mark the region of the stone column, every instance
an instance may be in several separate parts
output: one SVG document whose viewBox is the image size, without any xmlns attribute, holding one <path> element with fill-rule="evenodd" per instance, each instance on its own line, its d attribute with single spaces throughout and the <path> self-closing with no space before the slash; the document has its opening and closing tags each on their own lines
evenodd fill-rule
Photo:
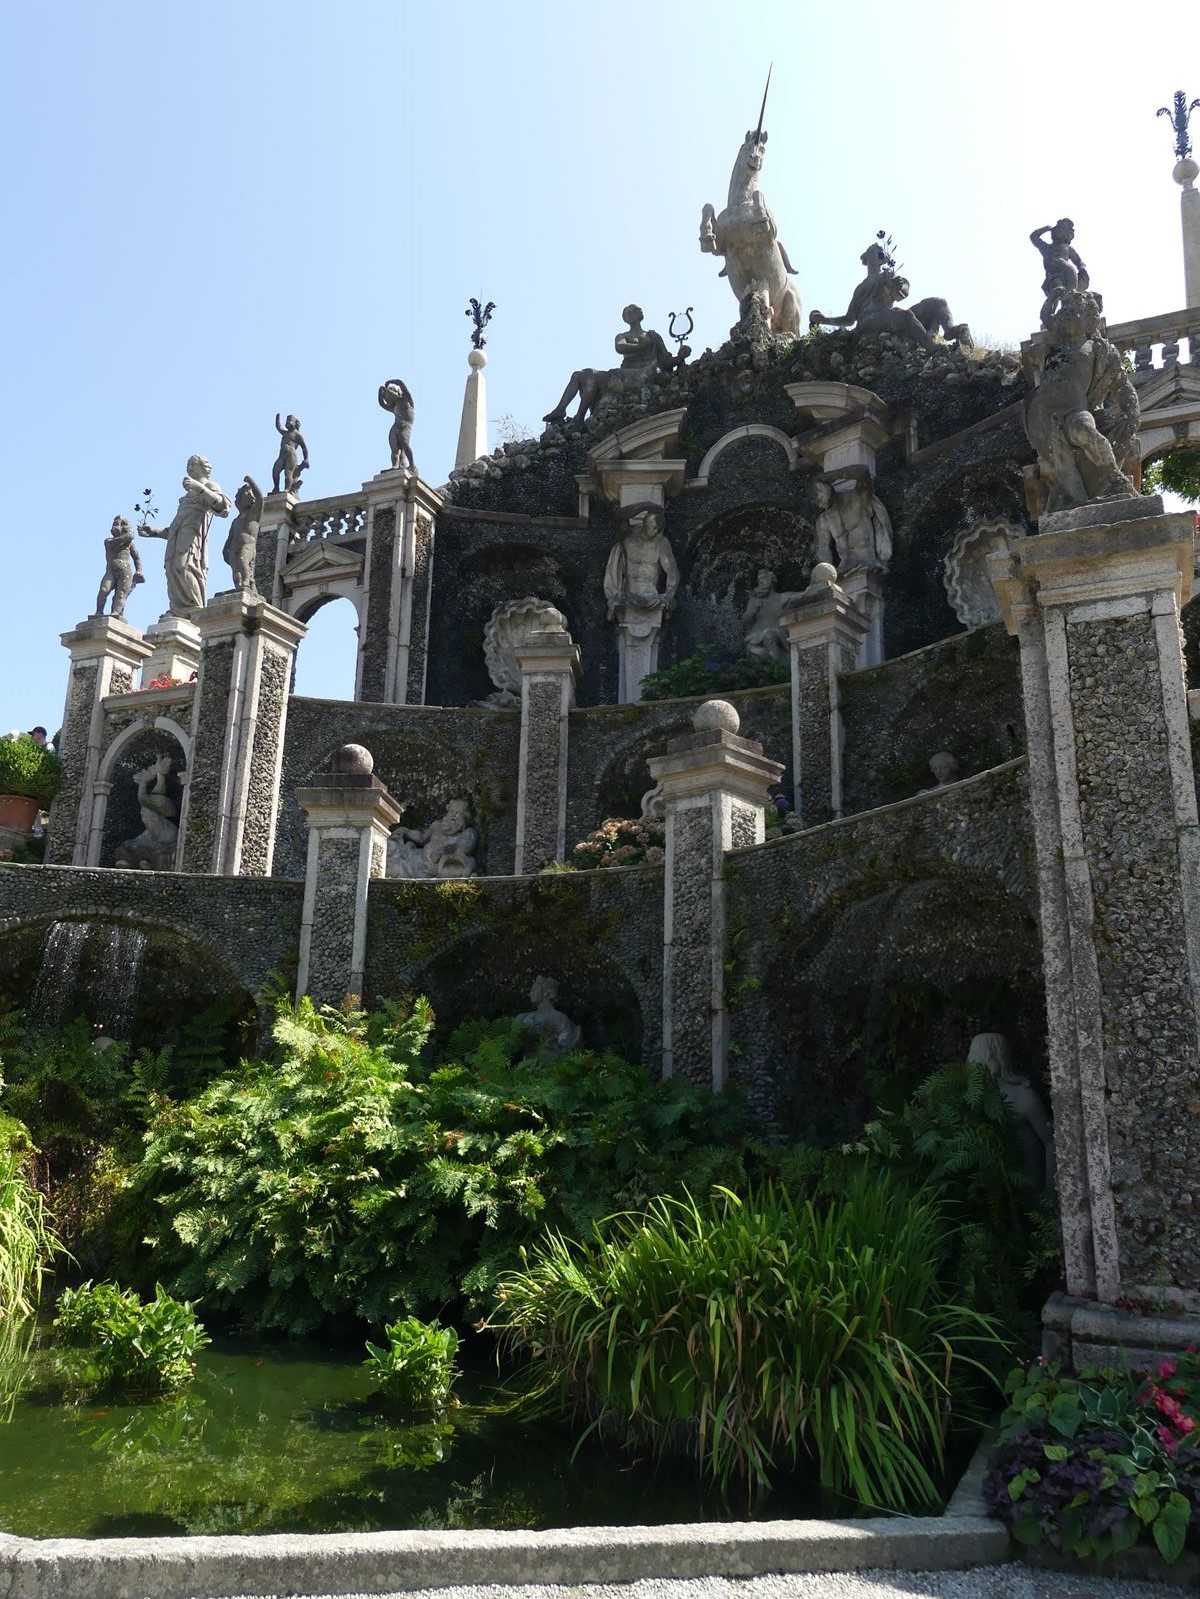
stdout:
<svg viewBox="0 0 1200 1599">
<path fill-rule="evenodd" d="M 1099 503 L 1041 517 L 1037 534 L 988 559 L 1007 628 L 1019 638 L 1038 872 L 1058 1178 L 1069 1300 L 1053 1312 L 1093 1353 L 1107 1324 L 1110 1345 L 1129 1342 L 1112 1307 L 1117 1298 L 1168 1300 L 1200 1311 L 1200 941 L 1200 847 L 1179 618 L 1191 582 L 1195 523 L 1192 511 L 1163 516 L 1158 498 Z M 1073 1326 L 1080 1305 L 1090 1320 Z"/>
<path fill-rule="evenodd" d="M 373 774 L 373 758 L 365 748 L 351 744 L 335 752 L 331 771 L 297 791 L 297 799 L 305 813 L 309 831 L 296 996 L 309 995 L 316 1004 L 341 1005 L 348 994 L 361 998 L 366 957 L 369 880 L 385 875 L 388 832 L 398 823 L 402 809 Z"/>
<path fill-rule="evenodd" d="M 424 704 L 429 617 L 436 515 L 442 504 L 440 496 L 404 467 L 382 472 L 364 486 L 368 502 L 363 604 L 356 678 L 356 699 L 387 704 Z"/>
<path fill-rule="evenodd" d="M 667 608 L 665 603 L 651 607 L 636 607 L 625 604 L 618 605 L 615 618 L 618 634 L 619 667 L 618 704 L 637 703 L 641 701 L 641 685 L 644 678 L 658 668 L 659 649 Z"/>
<path fill-rule="evenodd" d="M 1190 155 L 1179 158 L 1173 172 L 1174 180 L 1181 185 L 1181 219 L 1183 246 L 1185 285 L 1185 303 L 1187 307 L 1200 306 L 1200 193 L 1195 186 L 1195 180 L 1200 173 L 1200 165 Z M 1191 360 L 1195 363 L 1197 356 L 1194 348 Z"/>
<path fill-rule="evenodd" d="M 92 616 L 60 638 L 70 653 L 71 666 L 61 737 L 62 770 L 59 791 L 51 807 L 45 857 L 47 865 L 86 865 L 93 793 L 101 758 L 105 696 L 132 691 L 135 675 L 152 650 L 139 631 L 119 617 Z"/>
<path fill-rule="evenodd" d="M 761 744 L 738 737 L 739 717 L 733 705 L 717 700 L 705 702 L 693 716 L 693 734 L 670 741 L 665 755 L 649 759 L 651 778 L 663 785 L 666 821 L 666 862 L 664 895 L 663 1076 L 679 1073 L 700 1085 L 720 1089 L 727 1079 L 728 1019 L 725 997 L 725 907 L 724 855 L 727 849 L 763 842 L 765 835 L 765 808 L 770 788 L 781 778 L 782 765 L 764 758 Z"/>
<path fill-rule="evenodd" d="M 283 609 L 284 600 L 283 569 L 291 552 L 295 528 L 294 513 L 300 502 L 298 494 L 282 491 L 266 495 L 256 550 L 255 582 L 261 594 L 277 608 Z"/>
<path fill-rule="evenodd" d="M 521 722 L 514 873 L 539 870 L 549 863 L 565 860 L 569 713 L 574 708 L 574 689 L 580 666 L 580 652 L 567 631 L 534 632 L 515 652 L 521 675 Z"/>
<path fill-rule="evenodd" d="M 862 642 L 869 632 L 869 621 L 838 584 L 836 570 L 825 562 L 813 567 L 812 580 L 795 607 L 780 618 L 791 648 L 793 800 L 795 814 L 808 826 L 841 816 L 843 799 L 842 757 L 844 737 L 839 684 L 842 676 L 856 669 Z"/>
<path fill-rule="evenodd" d="M 147 627 L 145 638 L 151 649 L 143 665 L 141 687 L 148 688 L 151 682 L 164 676 L 179 682 L 189 682 L 198 671 L 200 656 L 200 633 L 194 621 L 168 612 Z"/>
<path fill-rule="evenodd" d="M 884 571 L 879 568 L 860 565 L 843 572 L 838 580 L 847 597 L 860 612 L 868 624 L 860 642 L 857 660 L 858 667 L 865 668 L 881 664 L 885 657 L 884 646 Z"/>
<path fill-rule="evenodd" d="M 487 358 L 483 350 L 473 348 L 468 355 L 468 363 L 471 369 L 466 384 L 455 462 L 455 469 L 468 465 L 487 454 L 486 382 L 483 370 L 487 363 Z"/>
<path fill-rule="evenodd" d="M 193 708 L 190 772 L 181 822 L 184 870 L 219 875 L 270 875 L 273 855 L 285 726 L 295 650 L 306 631 L 303 625 L 256 595 L 234 590 L 216 594 L 195 617 L 202 639 L 201 662 Z"/>
</svg>

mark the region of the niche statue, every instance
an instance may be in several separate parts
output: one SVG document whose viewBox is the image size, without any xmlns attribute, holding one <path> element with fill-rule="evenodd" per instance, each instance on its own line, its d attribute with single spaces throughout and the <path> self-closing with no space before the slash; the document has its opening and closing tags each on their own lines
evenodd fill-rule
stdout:
<svg viewBox="0 0 1200 1599">
<path fill-rule="evenodd" d="M 744 651 L 748 657 L 786 662 L 790 657 L 790 648 L 786 632 L 780 624 L 781 615 L 801 599 L 801 595 L 794 593 L 781 593 L 775 589 L 775 574 L 768 569 L 761 569 L 758 574 L 742 618 L 745 634 Z"/>
<path fill-rule="evenodd" d="M 869 469 L 863 466 L 848 466 L 813 481 L 812 492 L 818 511 L 815 527 L 815 562 L 835 564 L 841 572 L 863 567 L 887 570 L 892 557 L 893 533 L 887 510 L 873 494 L 873 483 Z"/>
<path fill-rule="evenodd" d="M 548 976 L 538 976 L 534 981 L 528 995 L 535 1008 L 529 1012 L 519 1014 L 515 1019 L 518 1024 L 535 1034 L 543 1050 L 550 1054 L 565 1054 L 579 1047 L 582 1035 L 579 1025 L 556 1007 L 559 989 L 558 981 Z"/>
<path fill-rule="evenodd" d="M 165 755 L 158 758 L 153 765 L 134 775 L 143 831 L 117 847 L 114 853 L 115 866 L 152 870 L 171 870 L 174 865 L 178 833 L 178 804 L 167 792 L 166 786 L 171 766 L 171 756 Z"/>
<path fill-rule="evenodd" d="M 248 474 L 234 496 L 234 504 L 238 513 L 232 522 L 223 552 L 223 558 L 229 566 L 233 575 L 235 590 L 257 595 L 254 573 L 258 533 L 264 504 L 263 492 Z"/>
<path fill-rule="evenodd" d="M 103 616 L 106 598 L 112 595 L 111 614 L 112 618 L 123 618 L 126 603 L 133 586 L 144 583 L 144 576 L 135 542 L 135 536 L 126 518 L 118 516 L 113 519 L 109 536 L 105 539 L 105 572 L 98 592 L 95 616 Z"/>
<path fill-rule="evenodd" d="M 464 879 L 475 875 L 476 830 L 469 824 L 469 805 L 465 799 L 454 799 L 449 803 L 443 816 L 422 830 L 402 826 L 392 829 L 387 846 L 386 875 L 393 878 L 410 879 Z"/>
</svg>

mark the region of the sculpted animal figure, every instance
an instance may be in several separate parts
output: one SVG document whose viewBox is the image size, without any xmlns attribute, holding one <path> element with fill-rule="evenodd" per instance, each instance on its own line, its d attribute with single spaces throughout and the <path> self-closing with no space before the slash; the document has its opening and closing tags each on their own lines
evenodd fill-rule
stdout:
<svg viewBox="0 0 1200 1599">
<path fill-rule="evenodd" d="M 760 111 L 759 128 L 747 132 L 732 171 L 726 208 L 718 215 L 711 204 L 704 205 L 699 238 L 701 251 L 725 257 L 721 275 L 727 277 L 740 306 L 743 322 L 756 302 L 761 313 L 769 315 L 769 328 L 774 333 L 798 334 L 801 329 L 801 307 L 799 295 L 787 278 L 796 273 L 778 236 L 776 221 L 758 186 L 767 140 Z"/>
</svg>

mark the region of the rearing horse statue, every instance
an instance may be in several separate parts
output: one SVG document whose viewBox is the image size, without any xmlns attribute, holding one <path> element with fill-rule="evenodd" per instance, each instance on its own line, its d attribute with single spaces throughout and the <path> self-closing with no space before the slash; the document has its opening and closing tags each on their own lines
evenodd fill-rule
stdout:
<svg viewBox="0 0 1200 1599">
<path fill-rule="evenodd" d="M 749 296 L 760 301 L 764 311 L 769 310 L 771 332 L 798 334 L 802 330 L 800 297 L 787 276 L 796 273 L 779 238 L 775 219 L 758 186 L 768 136 L 761 128 L 766 97 L 765 93 L 757 129 L 748 131 L 732 169 L 727 206 L 718 216 L 711 204 L 704 205 L 699 238 L 701 251 L 726 257 L 721 275 L 727 277 L 745 318 Z"/>
</svg>

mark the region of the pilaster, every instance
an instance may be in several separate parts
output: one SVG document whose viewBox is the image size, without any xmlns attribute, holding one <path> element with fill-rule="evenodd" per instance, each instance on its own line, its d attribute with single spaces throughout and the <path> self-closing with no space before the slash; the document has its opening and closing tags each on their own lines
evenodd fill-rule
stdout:
<svg viewBox="0 0 1200 1599">
<path fill-rule="evenodd" d="M 725 992 L 726 900 L 724 857 L 726 850 L 764 841 L 767 795 L 784 770 L 780 764 L 763 757 L 761 744 L 738 736 L 739 718 L 734 707 L 723 701 L 708 701 L 694 714 L 692 734 L 669 742 L 666 754 L 649 760 L 651 777 L 663 786 L 666 821 L 663 998 L 663 1074 L 681 1073 L 702 1086 L 722 1089 L 728 1075 L 728 1015 Z"/>
<path fill-rule="evenodd" d="M 839 687 L 841 676 L 856 670 L 863 641 L 870 633 L 870 621 L 837 583 L 834 567 L 821 563 L 814 567 L 809 588 L 780 620 L 790 643 L 794 813 L 808 826 L 842 815 L 844 731 Z"/>
<path fill-rule="evenodd" d="M 167 612 L 147 627 L 145 639 L 150 651 L 142 667 L 142 688 L 149 688 L 151 682 L 163 677 L 182 683 L 189 682 L 198 671 L 200 655 L 200 633 L 193 620 Z"/>
<path fill-rule="evenodd" d="M 284 607 L 283 573 L 296 532 L 294 513 L 300 502 L 297 494 L 283 491 L 266 495 L 256 549 L 255 582 L 260 592 L 274 606 L 280 609 Z"/>
<path fill-rule="evenodd" d="M 200 668 L 193 707 L 191 771 L 181 820 L 184 870 L 219 875 L 269 876 L 273 857 L 286 716 L 295 650 L 306 631 L 305 626 L 256 595 L 234 590 L 216 594 L 195 617 L 202 641 Z"/>
<path fill-rule="evenodd" d="M 1102 502 L 1041 518 L 1040 531 L 987 562 L 1008 630 L 1019 638 L 1040 896 L 1051 1077 L 1068 1295 L 1100 1306 L 1172 1293 L 1184 1309 L 1200 1310 L 1200 1200 L 1190 1176 L 1200 1164 L 1200 845 L 1179 618 L 1192 581 L 1194 514 L 1161 514 L 1157 500 L 1134 499 L 1109 505 Z"/>
<path fill-rule="evenodd" d="M 384 471 L 364 485 L 368 505 L 363 601 L 355 695 L 356 699 L 389 704 L 424 704 L 431 585 L 437 513 L 443 504 L 440 496 L 406 467 Z"/>
<path fill-rule="evenodd" d="M 385 875 L 387 837 L 400 818 L 401 808 L 373 772 L 373 758 L 362 746 L 346 745 L 333 755 L 332 770 L 296 792 L 309 829 L 296 996 L 309 995 L 316 1004 L 341 1005 L 348 995 L 361 999 L 366 958 L 368 891 L 371 878 Z"/>
<path fill-rule="evenodd" d="M 580 653 L 568 632 L 548 631 L 533 633 L 515 654 L 521 674 L 521 721 L 516 834 L 515 873 L 538 870 L 549 863 L 565 859 L 569 715 L 574 706 L 574 689 L 580 666 Z"/>
<path fill-rule="evenodd" d="M 96 615 L 80 623 L 76 629 L 60 636 L 70 655 L 70 673 L 60 741 L 62 760 L 60 788 L 51 808 L 45 858 L 47 865 L 86 865 L 92 812 L 92 797 L 101 759 L 104 721 L 103 701 L 108 695 L 129 692 L 134 686 L 135 675 L 152 650 L 139 631 L 120 618 Z"/>
</svg>

